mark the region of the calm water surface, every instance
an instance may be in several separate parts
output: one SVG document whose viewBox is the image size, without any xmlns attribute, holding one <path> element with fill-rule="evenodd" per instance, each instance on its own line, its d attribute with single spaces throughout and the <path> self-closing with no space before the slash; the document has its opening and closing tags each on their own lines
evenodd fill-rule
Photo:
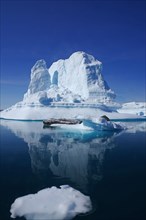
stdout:
<svg viewBox="0 0 146 220">
<path fill-rule="evenodd" d="M 96 132 L 76 130 L 50 129 L 43 129 L 42 122 L 31 122 L 9 121 L 1 120 L 1 125 L 0 129 L 1 133 L 1 143 L 0 160 L 1 180 L 0 219 L 5 220 L 11 219 L 9 211 L 12 203 L 18 197 L 33 193 L 45 188 L 53 186 L 59 186 L 65 184 L 69 185 L 85 194 L 90 196 L 93 206 L 93 210 L 89 213 L 85 215 L 79 215 L 73 219 L 78 220 L 144 220 L 146 216 L 146 135 L 146 126 L 145 122 L 124 122 L 129 128 L 128 130 L 116 133 L 112 132 Z M 24 218 L 15 218 L 19 220 Z"/>
</svg>

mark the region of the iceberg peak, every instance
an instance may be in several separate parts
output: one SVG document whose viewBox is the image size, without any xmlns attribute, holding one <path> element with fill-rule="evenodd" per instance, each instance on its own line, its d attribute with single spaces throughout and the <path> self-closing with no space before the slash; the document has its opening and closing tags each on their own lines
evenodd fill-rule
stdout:
<svg viewBox="0 0 146 220">
<path fill-rule="evenodd" d="M 93 62 L 95 62 L 99 65 L 103 64 L 102 63 L 94 58 L 93 56 L 88 54 L 83 51 L 76 51 L 78 52 L 74 52 L 69 58 L 71 61 L 71 59 L 74 60 L 83 61 L 84 64 L 89 64 Z"/>
<path fill-rule="evenodd" d="M 50 88 L 50 84 L 51 84 L 50 80 L 50 76 L 48 72 L 47 66 L 45 60 L 41 59 L 42 60 L 38 60 L 32 68 L 31 71 L 31 78 L 27 93 L 24 95 L 24 99 L 29 99 L 29 96 L 35 93 L 45 91 Z"/>
<path fill-rule="evenodd" d="M 31 73 L 36 73 L 40 71 L 43 71 L 47 69 L 46 61 L 42 59 L 41 59 L 39 60 L 38 60 L 32 68 L 31 71 Z"/>
</svg>

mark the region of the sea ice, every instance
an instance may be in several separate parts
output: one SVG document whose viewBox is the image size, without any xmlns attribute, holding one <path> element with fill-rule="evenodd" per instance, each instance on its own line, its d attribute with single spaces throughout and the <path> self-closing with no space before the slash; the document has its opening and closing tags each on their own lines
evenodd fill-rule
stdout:
<svg viewBox="0 0 146 220">
<path fill-rule="evenodd" d="M 126 113 L 133 114 L 141 116 L 146 116 L 146 103 L 144 102 L 130 102 L 128 103 L 123 103 L 121 107 L 121 108 L 118 109 L 118 112 L 121 113 Z"/>
<path fill-rule="evenodd" d="M 93 130 L 100 131 L 117 131 L 126 129 L 126 126 L 122 123 L 119 122 L 117 123 L 110 121 L 108 121 L 101 117 L 101 118 L 96 119 L 92 119 L 92 121 L 90 120 L 84 120 L 83 123 L 85 127 L 89 127 L 93 129 Z"/>
<path fill-rule="evenodd" d="M 13 218 L 20 217 L 24 217 L 28 220 L 56 220 L 71 219 L 80 213 L 84 213 L 89 212 L 92 208 L 90 197 L 86 196 L 80 192 L 71 187 L 67 185 L 63 185 L 58 188 L 54 186 L 50 188 L 47 188 L 37 192 L 36 194 L 31 194 L 21 197 L 17 198 L 12 205 L 10 210 L 12 219 Z"/>
</svg>

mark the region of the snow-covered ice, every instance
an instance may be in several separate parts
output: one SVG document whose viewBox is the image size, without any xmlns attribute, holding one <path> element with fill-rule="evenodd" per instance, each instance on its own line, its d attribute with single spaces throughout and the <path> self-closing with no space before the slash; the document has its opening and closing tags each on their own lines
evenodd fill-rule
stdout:
<svg viewBox="0 0 146 220">
<path fill-rule="evenodd" d="M 130 102 L 128 103 L 123 103 L 121 108 L 118 109 L 118 112 L 121 113 L 126 113 L 133 114 L 141 116 L 146 116 L 146 102 Z"/>
<path fill-rule="evenodd" d="M 75 52 L 67 59 L 63 60 L 59 60 L 51 65 L 49 69 L 47 69 L 45 60 L 41 60 L 37 61 L 33 68 L 31 70 L 31 78 L 27 93 L 24 96 L 24 102 L 28 103 L 33 102 L 39 102 L 43 104 L 48 104 L 51 102 L 64 102 L 79 103 L 84 101 L 88 101 L 89 103 L 93 103 L 108 101 L 112 101 L 115 97 L 114 92 L 110 89 L 108 85 L 104 79 L 102 73 L 101 74 L 102 68 L 102 63 L 96 59 L 92 56 L 83 52 Z M 36 98 L 36 92 L 38 97 Z"/>
<path fill-rule="evenodd" d="M 55 61 L 48 69 L 45 60 L 38 60 L 32 68 L 31 71 L 30 81 L 27 92 L 24 95 L 24 99 L 11 107 L 1 112 L 1 118 L 24 120 L 42 120 L 50 118 L 75 118 L 79 117 L 88 119 L 91 118 L 99 117 L 105 114 L 111 119 L 139 118 L 146 115 L 146 103 L 126 103 L 122 105 L 115 102 L 116 95 L 109 86 L 102 75 L 102 63 L 87 53 L 80 51 L 72 54 L 68 59 Z"/>
<path fill-rule="evenodd" d="M 102 115 L 106 115 L 111 119 L 130 119 L 128 118 L 135 119 L 141 118 L 143 117 L 134 114 L 124 113 L 119 113 L 115 111 L 109 110 L 110 111 L 105 110 L 101 107 L 104 107 L 99 105 L 98 106 L 97 108 L 93 108 L 89 106 L 87 107 L 78 107 L 77 105 L 73 107 L 69 106 L 66 103 L 66 106 L 58 107 L 54 107 L 31 105 L 33 106 L 22 105 L 16 104 L 16 105 L 9 108 L 1 112 L 0 113 L 0 117 L 3 118 L 9 119 L 24 120 L 45 120 L 51 118 L 62 118 L 73 119 L 71 118 L 87 119 L 98 118 L 102 116 Z"/>
<path fill-rule="evenodd" d="M 107 131 L 108 130 L 113 131 L 126 129 L 126 125 L 125 127 L 122 123 L 119 122 L 117 123 L 109 121 L 99 121 L 97 120 L 94 122 L 90 120 L 82 120 L 84 121 L 80 124 L 73 125 L 59 124 L 53 124 L 49 127 L 56 127 L 66 129 L 73 129 L 88 130 L 105 131 L 103 130 Z"/>
<path fill-rule="evenodd" d="M 12 205 L 10 210 L 12 219 L 13 218 L 20 217 L 24 217 L 28 220 L 58 220 L 71 219 L 80 213 L 86 213 L 92 210 L 92 206 L 90 198 L 90 197 L 86 196 L 80 192 L 71 187 L 67 185 L 63 185 L 58 188 L 54 186 L 53 187 L 44 189 L 40 191 L 35 194 L 31 194 L 21 197 L 17 198 Z"/>
<path fill-rule="evenodd" d="M 88 120 L 84 120 L 83 123 L 86 126 L 88 126 L 95 130 L 100 131 L 114 131 L 125 130 L 126 128 L 126 127 L 123 123 L 117 122 L 116 123 L 111 121 L 107 121 L 105 118 L 101 117 L 97 119 L 93 119 L 92 121 Z"/>
</svg>

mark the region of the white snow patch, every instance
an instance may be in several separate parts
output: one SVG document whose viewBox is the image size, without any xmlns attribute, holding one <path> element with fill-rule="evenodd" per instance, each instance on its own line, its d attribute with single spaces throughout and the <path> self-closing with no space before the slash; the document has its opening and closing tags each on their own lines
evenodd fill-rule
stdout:
<svg viewBox="0 0 146 220">
<path fill-rule="evenodd" d="M 140 116 L 146 116 L 146 102 L 130 102 L 128 103 L 124 103 L 121 108 L 118 109 L 118 112 L 121 113 L 125 113 L 134 114 Z"/>
<path fill-rule="evenodd" d="M 113 111 L 106 111 L 106 107 L 102 105 L 98 105 L 98 107 L 94 109 L 91 105 L 85 106 L 80 106 L 76 105 L 72 107 L 70 105 L 66 104 L 63 106 L 59 107 L 51 107 L 38 104 L 31 104 L 29 105 L 21 102 L 5 110 L 0 112 L 0 118 L 10 119 L 23 120 L 46 120 L 50 118 L 57 118 L 55 119 L 62 118 L 72 119 L 77 118 L 84 119 L 88 119 L 92 120 L 94 118 L 98 118 L 102 116 L 102 115 L 106 115 L 110 119 L 138 119 L 143 117 L 133 114 L 121 113 Z"/>
<path fill-rule="evenodd" d="M 47 188 L 37 192 L 36 194 L 31 194 L 21 197 L 17 198 L 12 205 L 10 210 L 12 219 L 13 218 L 20 217 L 24 217 L 28 220 L 47 220 L 56 220 L 71 219 L 80 213 L 85 213 L 89 212 L 92 208 L 90 197 L 86 196 L 80 192 L 71 187 L 67 185 L 63 185 L 58 188 L 54 186 L 50 188 Z"/>
</svg>

